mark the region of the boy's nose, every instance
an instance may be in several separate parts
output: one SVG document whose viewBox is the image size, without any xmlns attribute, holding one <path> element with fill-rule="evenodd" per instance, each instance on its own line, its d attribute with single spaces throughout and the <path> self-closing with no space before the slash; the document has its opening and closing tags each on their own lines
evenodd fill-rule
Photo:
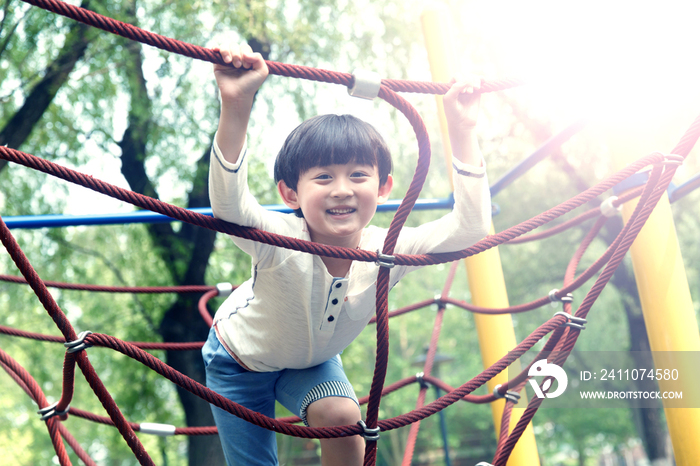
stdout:
<svg viewBox="0 0 700 466">
<path fill-rule="evenodd" d="M 346 180 L 338 179 L 334 184 L 333 189 L 330 195 L 335 198 L 346 198 L 352 196 L 353 192 L 351 188 L 350 183 Z"/>
</svg>

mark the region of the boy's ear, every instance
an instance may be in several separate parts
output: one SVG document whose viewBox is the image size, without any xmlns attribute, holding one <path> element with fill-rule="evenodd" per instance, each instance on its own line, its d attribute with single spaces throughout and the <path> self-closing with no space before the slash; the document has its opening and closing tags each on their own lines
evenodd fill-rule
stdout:
<svg viewBox="0 0 700 466">
<path fill-rule="evenodd" d="M 379 187 L 377 203 L 382 204 L 388 200 L 390 194 L 393 187 L 393 178 L 391 174 L 388 174 L 387 180 L 384 184 Z"/>
<path fill-rule="evenodd" d="M 277 185 L 278 191 L 284 203 L 291 209 L 296 210 L 300 208 L 298 201 L 297 193 L 292 189 L 287 186 L 284 180 L 280 180 Z"/>
</svg>

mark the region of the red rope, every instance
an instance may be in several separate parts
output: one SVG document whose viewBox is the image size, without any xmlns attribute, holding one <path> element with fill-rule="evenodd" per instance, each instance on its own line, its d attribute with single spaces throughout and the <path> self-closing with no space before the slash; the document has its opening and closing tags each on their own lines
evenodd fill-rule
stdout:
<svg viewBox="0 0 700 466">
<path fill-rule="evenodd" d="M 183 388 L 247 421 L 268 429 L 303 438 L 331 438 L 361 433 L 359 426 L 342 426 L 330 428 L 317 428 L 290 426 L 246 409 L 222 397 L 186 376 L 175 371 L 160 360 L 128 343 L 107 335 L 99 334 L 91 334 L 86 337 L 85 341 L 96 346 L 110 347 L 144 364 Z M 559 316 L 545 323 L 507 355 L 494 365 L 470 381 L 423 408 L 392 419 L 379 421 L 379 426 L 383 431 L 401 427 L 429 416 L 449 405 L 463 398 L 502 370 L 529 349 L 543 336 L 560 326 L 564 319 Z M 415 381 L 415 376 L 396 383 L 388 392 Z M 79 351 L 78 356 L 85 353 Z"/>
<path fill-rule="evenodd" d="M 146 350 L 201 350 L 205 342 L 162 343 L 148 342 L 128 342 L 141 349 Z M 4 326 L 0 326 L 0 333 L 13 336 L 43 341 L 58 343 L 65 343 L 66 339 L 63 337 L 42 334 L 20 330 Z"/>
<path fill-rule="evenodd" d="M 75 341 L 77 336 L 70 323 L 51 295 L 48 290 L 23 253 L 4 221 L 0 218 L 0 239 L 18 268 L 62 333 L 67 341 Z M 143 464 L 150 465 L 154 464 L 140 442 L 126 422 L 118 407 L 100 380 L 86 356 L 84 350 L 76 354 L 76 359 L 88 382 L 106 409 L 137 458 Z M 60 458 L 59 448 L 62 448 L 62 442 L 58 443 L 54 441 L 54 445 Z M 53 418 L 48 421 L 49 426 L 54 426 Z"/>
<path fill-rule="evenodd" d="M 445 309 L 444 306 L 438 309 L 434 324 L 433 331 L 423 370 L 424 374 L 430 376 L 437 349 L 437 343 L 442 325 Z M 406 444 L 402 465 L 407 466 L 411 465 L 416 442 L 420 426 L 420 421 L 411 424 Z M 420 409 L 424 406 L 428 385 L 422 385 L 419 390 L 419 394 L 416 403 L 416 409 Z"/>
<path fill-rule="evenodd" d="M 22 0 L 27 3 L 117 35 L 170 52 L 213 63 L 224 64 L 217 49 L 208 49 L 150 32 L 129 24 L 106 17 L 89 10 L 58 1 L 50 0 Z M 353 77 L 349 74 L 297 65 L 285 64 L 272 61 L 266 61 L 270 74 L 303 79 L 327 83 L 339 84 L 349 87 L 353 86 Z M 401 92 L 415 92 L 435 94 L 445 94 L 451 84 L 442 83 L 396 80 L 382 80 L 382 86 L 392 91 Z M 502 80 L 482 82 L 481 92 L 492 92 L 522 85 L 524 81 L 515 79 L 502 79 Z"/>
<path fill-rule="evenodd" d="M 0 348 L 0 364 L 7 373 L 14 379 L 20 382 L 19 384 L 22 388 L 37 404 L 41 409 L 50 406 L 43 392 L 32 376 L 8 354 Z M 71 463 L 64 445 L 61 439 L 61 426 L 57 417 L 55 416 L 50 418 L 46 421 L 48 431 L 61 466 L 71 465 Z M 77 452 L 82 449 L 78 447 Z"/>
<path fill-rule="evenodd" d="M 370 396 L 370 398 L 371 398 L 371 397 Z"/>
<path fill-rule="evenodd" d="M 548 238 L 579 225 L 590 219 L 601 215 L 601 208 L 593 208 L 588 211 L 583 213 L 572 219 L 554 227 L 542 232 L 525 235 L 509 241 L 504 244 L 518 244 Z M 620 196 L 617 200 L 612 203 L 614 207 L 618 207 L 632 199 L 636 198 L 641 194 L 643 187 L 638 187 Z"/>
<path fill-rule="evenodd" d="M 146 294 L 169 293 L 203 293 L 213 289 L 216 287 L 205 285 L 167 286 L 143 287 L 124 287 L 69 283 L 50 281 L 44 281 L 45 286 L 62 289 L 96 292 L 125 293 L 141 293 Z M 3 281 L 20 284 L 27 284 L 27 280 L 22 277 L 0 274 L 0 281 Z"/>
<path fill-rule="evenodd" d="M 23 152 L 0 146 L 0 158 L 31 168 L 110 196 L 141 208 L 151 210 L 181 221 L 216 231 L 276 246 L 324 256 L 368 262 L 376 262 L 377 258 L 376 252 L 329 246 L 270 233 L 229 223 L 174 206 L 152 198 L 129 191 Z M 659 154 L 651 154 L 626 167 L 602 182 L 567 201 L 539 215 L 494 235 L 488 236 L 470 248 L 458 252 L 417 255 L 395 254 L 394 264 L 399 265 L 424 266 L 450 262 L 474 255 L 511 240 L 571 211 L 601 194 L 648 165 L 659 161 Z"/>
<path fill-rule="evenodd" d="M 369 457 L 371 457 L 371 453 L 370 451 Z"/>
<path fill-rule="evenodd" d="M 212 298 L 218 295 L 218 289 L 214 289 L 201 296 L 198 302 L 198 311 L 208 327 L 211 328 L 213 325 L 213 319 L 207 308 L 207 302 Z"/>
<path fill-rule="evenodd" d="M 623 259 L 631 245 L 648 218 L 661 196 L 665 194 L 667 188 L 671 181 L 677 166 L 659 164 L 654 167 L 642 194 L 641 198 L 628 222 L 618 236 L 619 244 L 608 264 L 584 299 L 576 313 L 576 317 L 585 318 L 602 291 Z M 494 466 L 504 466 L 512 450 L 542 402 L 541 398 L 534 398 L 503 446 L 498 449 L 494 462 Z M 566 335 L 566 339 L 559 352 L 554 359 L 554 363 L 563 366 L 581 331 L 569 329 Z"/>
<path fill-rule="evenodd" d="M 458 262 L 453 262 L 450 268 L 447 279 L 442 291 L 428 349 L 423 369 L 423 377 L 430 377 L 434 363 L 440 334 L 441 332 L 444 314 L 446 308 L 442 298 L 447 297 L 453 284 Z M 420 421 L 411 425 L 407 441 L 402 464 L 406 466 L 411 466 L 413 455 L 420 425 Z M 427 385 L 422 384 L 420 388 L 418 398 L 416 404 L 416 409 L 423 407 L 427 390 Z"/>
</svg>

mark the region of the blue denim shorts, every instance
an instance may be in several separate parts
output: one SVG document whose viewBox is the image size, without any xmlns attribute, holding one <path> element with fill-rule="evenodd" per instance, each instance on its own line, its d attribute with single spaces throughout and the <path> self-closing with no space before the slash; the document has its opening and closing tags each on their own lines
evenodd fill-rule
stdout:
<svg viewBox="0 0 700 466">
<path fill-rule="evenodd" d="M 339 355 L 317 366 L 300 370 L 290 369 L 274 372 L 252 372 L 241 367 L 226 350 L 218 339 L 213 327 L 202 350 L 206 373 L 207 387 L 232 401 L 269 417 L 275 417 L 275 400 L 306 421 L 306 408 L 313 402 L 328 396 L 340 396 L 350 398 L 357 402 L 356 396 L 344 372 Z M 277 455 L 275 433 L 249 423 L 219 408 L 211 405 L 228 465 L 277 465 Z"/>
</svg>

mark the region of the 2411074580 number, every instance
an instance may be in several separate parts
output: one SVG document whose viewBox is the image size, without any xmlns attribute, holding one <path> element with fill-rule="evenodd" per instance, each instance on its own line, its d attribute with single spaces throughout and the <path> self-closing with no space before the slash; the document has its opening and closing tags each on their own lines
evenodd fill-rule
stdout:
<svg viewBox="0 0 700 466">
<path fill-rule="evenodd" d="M 633 369 L 600 369 L 601 377 L 595 377 L 596 373 L 593 374 L 594 379 L 610 381 L 618 380 L 621 381 L 634 381 L 646 379 L 659 381 L 678 380 L 679 374 L 677 369 Z M 591 374 L 589 371 L 581 371 L 581 380 L 590 380 Z"/>
</svg>

